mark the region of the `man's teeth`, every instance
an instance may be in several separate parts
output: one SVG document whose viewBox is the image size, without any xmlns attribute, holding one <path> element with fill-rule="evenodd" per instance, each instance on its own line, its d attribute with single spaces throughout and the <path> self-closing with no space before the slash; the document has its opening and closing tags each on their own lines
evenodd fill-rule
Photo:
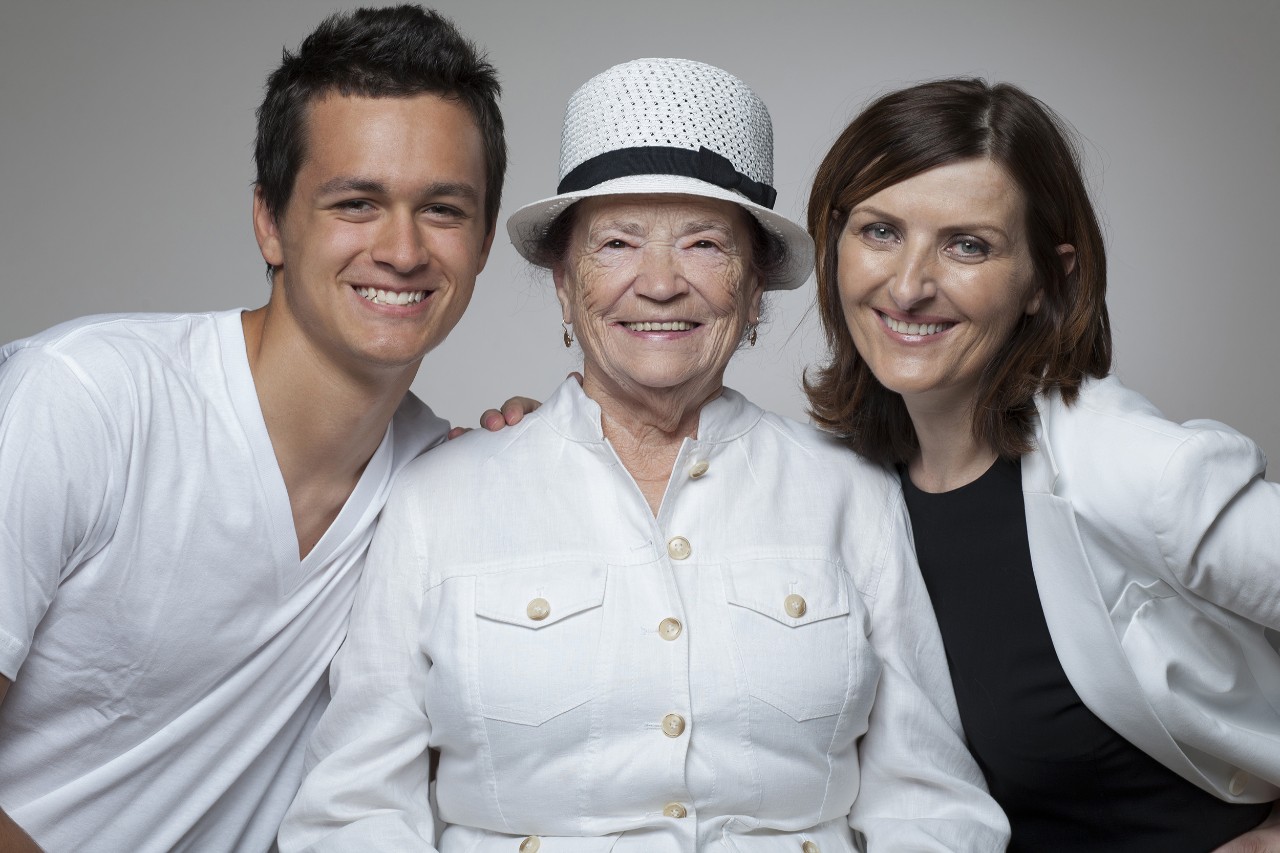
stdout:
<svg viewBox="0 0 1280 853">
<path fill-rule="evenodd" d="M 422 301 L 426 295 L 426 291 L 392 291 L 376 289 L 371 287 L 355 288 L 360 296 L 376 304 L 393 305 L 405 305 L 412 304 Z"/>
<path fill-rule="evenodd" d="M 938 323 L 928 324 L 900 322 L 886 315 L 881 315 L 889 328 L 896 333 L 912 335 L 931 335 L 951 327 L 954 323 Z"/>
<path fill-rule="evenodd" d="M 629 329 L 633 331 L 685 331 L 693 329 L 696 324 L 686 321 L 666 321 L 664 322 L 629 322 L 622 324 Z"/>
</svg>

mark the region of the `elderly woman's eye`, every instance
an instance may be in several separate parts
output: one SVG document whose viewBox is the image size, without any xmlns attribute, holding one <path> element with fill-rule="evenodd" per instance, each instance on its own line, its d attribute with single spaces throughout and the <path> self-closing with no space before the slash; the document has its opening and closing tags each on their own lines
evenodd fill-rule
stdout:
<svg viewBox="0 0 1280 853">
<path fill-rule="evenodd" d="M 615 249 L 627 248 L 627 242 L 617 238 L 606 241 L 603 245 L 604 248 Z"/>
</svg>

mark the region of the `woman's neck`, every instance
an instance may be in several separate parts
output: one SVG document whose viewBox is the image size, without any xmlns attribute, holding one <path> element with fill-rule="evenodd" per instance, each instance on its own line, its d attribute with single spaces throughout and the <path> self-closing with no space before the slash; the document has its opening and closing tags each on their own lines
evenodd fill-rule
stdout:
<svg viewBox="0 0 1280 853">
<path fill-rule="evenodd" d="M 917 436 L 919 451 L 907 466 L 912 483 L 922 491 L 936 493 L 950 491 L 973 482 L 988 470 L 997 457 L 994 448 L 974 435 L 973 426 L 973 402 L 968 401 L 960 405 L 932 406 L 907 401 L 907 408 Z"/>
<path fill-rule="evenodd" d="M 657 516 L 664 492 L 684 440 L 696 437 L 702 406 L 721 394 L 722 386 L 718 381 L 711 388 L 707 382 L 696 388 L 655 389 L 624 387 L 612 382 L 599 380 L 589 366 L 584 366 L 583 391 L 600 406 L 602 431 L 622 463 L 642 492 L 652 512 Z"/>
</svg>

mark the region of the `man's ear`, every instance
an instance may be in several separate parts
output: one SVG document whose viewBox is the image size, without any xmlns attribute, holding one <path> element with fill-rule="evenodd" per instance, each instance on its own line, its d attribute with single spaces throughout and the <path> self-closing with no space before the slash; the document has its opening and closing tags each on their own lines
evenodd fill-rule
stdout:
<svg viewBox="0 0 1280 853">
<path fill-rule="evenodd" d="M 494 226 L 490 228 L 484 239 L 476 272 L 477 276 L 485 268 L 496 232 L 497 226 L 496 221 Z"/>
<path fill-rule="evenodd" d="M 252 211 L 253 228 L 263 258 L 267 264 L 275 268 L 281 268 L 284 263 L 282 244 L 278 223 L 275 216 L 269 211 L 261 187 L 255 187 L 253 196 Z"/>
</svg>

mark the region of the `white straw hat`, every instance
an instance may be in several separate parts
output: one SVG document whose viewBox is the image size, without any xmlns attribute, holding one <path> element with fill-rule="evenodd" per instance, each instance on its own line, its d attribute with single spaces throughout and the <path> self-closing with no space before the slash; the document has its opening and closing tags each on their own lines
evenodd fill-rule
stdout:
<svg viewBox="0 0 1280 853">
<path fill-rule="evenodd" d="M 570 97 L 563 125 L 557 195 L 522 207 L 507 220 L 507 231 L 515 247 L 527 259 L 535 262 L 534 249 L 558 214 L 580 199 L 604 195 L 667 193 L 694 195 L 736 202 L 787 246 L 787 257 L 783 268 L 766 283 L 767 289 L 789 289 L 801 286 L 813 270 L 814 244 L 804 228 L 771 210 L 776 194 L 773 186 L 773 136 L 770 116 L 762 100 L 741 80 L 714 66 L 685 59 L 639 59 L 612 67 L 590 79 Z"/>
</svg>

